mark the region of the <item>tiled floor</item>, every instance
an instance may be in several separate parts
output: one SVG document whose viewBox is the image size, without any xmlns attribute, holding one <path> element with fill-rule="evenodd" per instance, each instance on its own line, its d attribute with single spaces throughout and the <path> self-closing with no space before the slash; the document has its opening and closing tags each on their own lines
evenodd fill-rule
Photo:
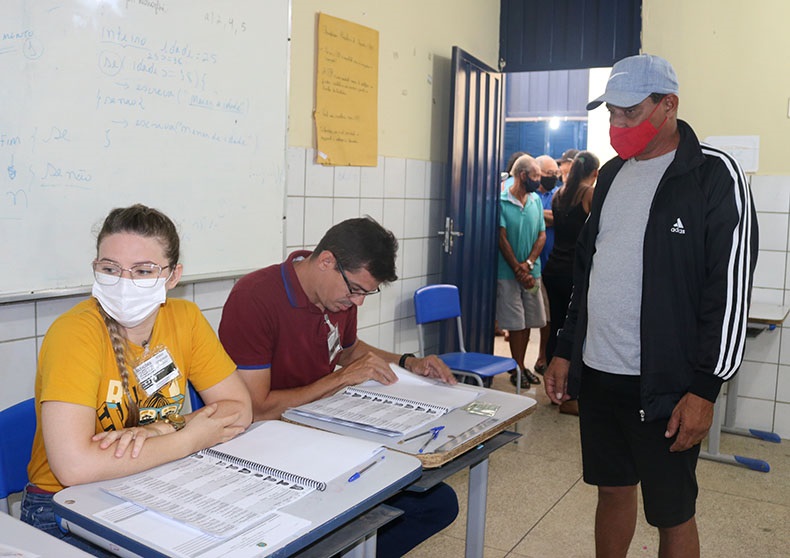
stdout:
<svg viewBox="0 0 790 558">
<path fill-rule="evenodd" d="M 577 417 L 559 414 L 539 386 L 526 394 L 538 400 L 537 410 L 518 424 L 518 431 L 524 435 L 514 444 L 498 450 L 490 459 L 486 533 L 484 558 L 585 558 L 594 556 L 593 532 L 596 491 L 582 481 Z M 724 433 L 720 452 L 745 455 L 766 460 L 771 466 L 770 473 L 761 473 L 735 466 L 700 459 L 697 469 L 700 491 L 697 514 L 703 557 L 746 557 L 753 558 L 790 557 L 790 441 L 774 444 Z M 448 480 L 457 492 L 461 508 L 458 520 L 408 554 L 408 558 L 452 558 L 464 556 L 467 487 L 468 475 L 462 471 Z M 629 557 L 656 557 L 658 542 L 657 532 L 646 523 L 640 512 Z M 494 389 L 514 391 L 504 374 L 494 380 Z M 509 351 L 502 338 L 496 338 L 495 353 L 508 356 Z M 529 366 L 535 361 L 537 334 L 526 355 Z"/>
</svg>

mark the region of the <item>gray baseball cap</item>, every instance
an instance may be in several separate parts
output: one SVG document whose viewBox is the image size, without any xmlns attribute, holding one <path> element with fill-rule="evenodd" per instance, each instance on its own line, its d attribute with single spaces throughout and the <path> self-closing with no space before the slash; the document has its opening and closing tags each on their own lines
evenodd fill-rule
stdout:
<svg viewBox="0 0 790 558">
<path fill-rule="evenodd" d="M 678 94 L 679 90 L 677 77 L 670 63 L 666 60 L 654 55 L 642 54 L 625 58 L 619 61 L 613 66 L 603 94 L 586 105 L 587 110 L 593 110 L 603 103 L 607 103 L 619 107 L 629 107 L 639 104 L 652 93 L 672 94 Z"/>
</svg>

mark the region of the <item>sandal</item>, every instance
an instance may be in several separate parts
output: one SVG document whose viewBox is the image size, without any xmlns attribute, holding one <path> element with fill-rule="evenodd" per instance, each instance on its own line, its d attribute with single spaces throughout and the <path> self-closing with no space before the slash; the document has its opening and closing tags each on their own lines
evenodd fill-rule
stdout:
<svg viewBox="0 0 790 558">
<path fill-rule="evenodd" d="M 526 377 L 530 384 L 538 385 L 542 384 L 540 378 L 529 370 L 525 368 L 522 372 L 522 379 Z"/>
<path fill-rule="evenodd" d="M 526 373 L 530 371 L 524 369 L 521 376 L 521 389 L 530 389 L 531 385 Z M 517 372 L 511 370 L 510 375 L 510 380 L 511 384 L 515 386 L 517 382 Z"/>
<path fill-rule="evenodd" d="M 536 362 L 534 366 L 534 371 L 538 374 L 543 375 L 547 368 L 547 364 L 544 362 L 545 363 Z"/>
</svg>

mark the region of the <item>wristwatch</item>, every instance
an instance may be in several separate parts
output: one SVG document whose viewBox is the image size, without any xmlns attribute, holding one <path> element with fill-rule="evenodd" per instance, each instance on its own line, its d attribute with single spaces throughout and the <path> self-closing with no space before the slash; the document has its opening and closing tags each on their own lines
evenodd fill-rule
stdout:
<svg viewBox="0 0 790 558">
<path fill-rule="evenodd" d="M 414 354 L 410 353 L 405 353 L 400 357 L 398 365 L 402 368 L 406 368 L 406 362 L 407 358 L 416 358 Z"/>
<path fill-rule="evenodd" d="M 171 413 L 164 416 L 162 420 L 173 427 L 177 431 L 183 429 L 186 423 L 184 416 L 176 413 Z"/>
<path fill-rule="evenodd" d="M 534 268 L 534 262 L 531 260 L 527 259 L 525 262 L 531 270 Z"/>
</svg>

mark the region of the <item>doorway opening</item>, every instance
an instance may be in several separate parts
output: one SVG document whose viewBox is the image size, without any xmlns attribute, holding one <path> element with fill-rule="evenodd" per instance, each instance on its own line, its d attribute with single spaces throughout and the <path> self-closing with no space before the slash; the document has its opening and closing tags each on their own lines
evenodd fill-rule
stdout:
<svg viewBox="0 0 790 558">
<path fill-rule="evenodd" d="M 500 166 L 504 178 L 511 155 L 517 152 L 525 152 L 535 157 L 546 155 L 558 161 L 569 149 L 593 151 L 603 163 L 615 154 L 609 144 L 608 125 L 608 112 L 604 109 L 587 112 L 586 107 L 588 101 L 603 92 L 611 68 L 584 69 L 507 73 L 505 86 L 503 138 Z M 546 346 L 550 330 L 548 323 L 544 328 L 530 330 L 524 365 L 525 377 L 541 382 L 530 369 L 541 375 L 547 365 Z M 507 333 L 496 327 L 494 345 L 496 353 L 517 358 L 515 348 L 512 355 L 507 342 Z M 544 268 L 553 242 L 553 233 L 547 217 L 546 246 L 540 260 Z M 544 210 L 550 213 L 552 192 L 539 192 Z M 547 297 L 543 296 L 544 306 L 548 303 Z M 530 385 L 522 384 L 522 388 L 530 389 Z M 502 181 L 502 188 L 510 183 Z"/>
<path fill-rule="evenodd" d="M 536 156 L 546 154 L 558 160 L 566 149 L 589 150 L 595 153 L 603 162 L 615 155 L 609 144 L 608 131 L 608 115 L 606 110 L 586 111 L 586 105 L 589 99 L 603 92 L 611 68 L 592 68 L 586 69 L 507 73 L 504 105 L 505 109 L 503 147 L 501 157 L 501 166 L 504 171 L 509 155 L 520 150 Z"/>
</svg>

